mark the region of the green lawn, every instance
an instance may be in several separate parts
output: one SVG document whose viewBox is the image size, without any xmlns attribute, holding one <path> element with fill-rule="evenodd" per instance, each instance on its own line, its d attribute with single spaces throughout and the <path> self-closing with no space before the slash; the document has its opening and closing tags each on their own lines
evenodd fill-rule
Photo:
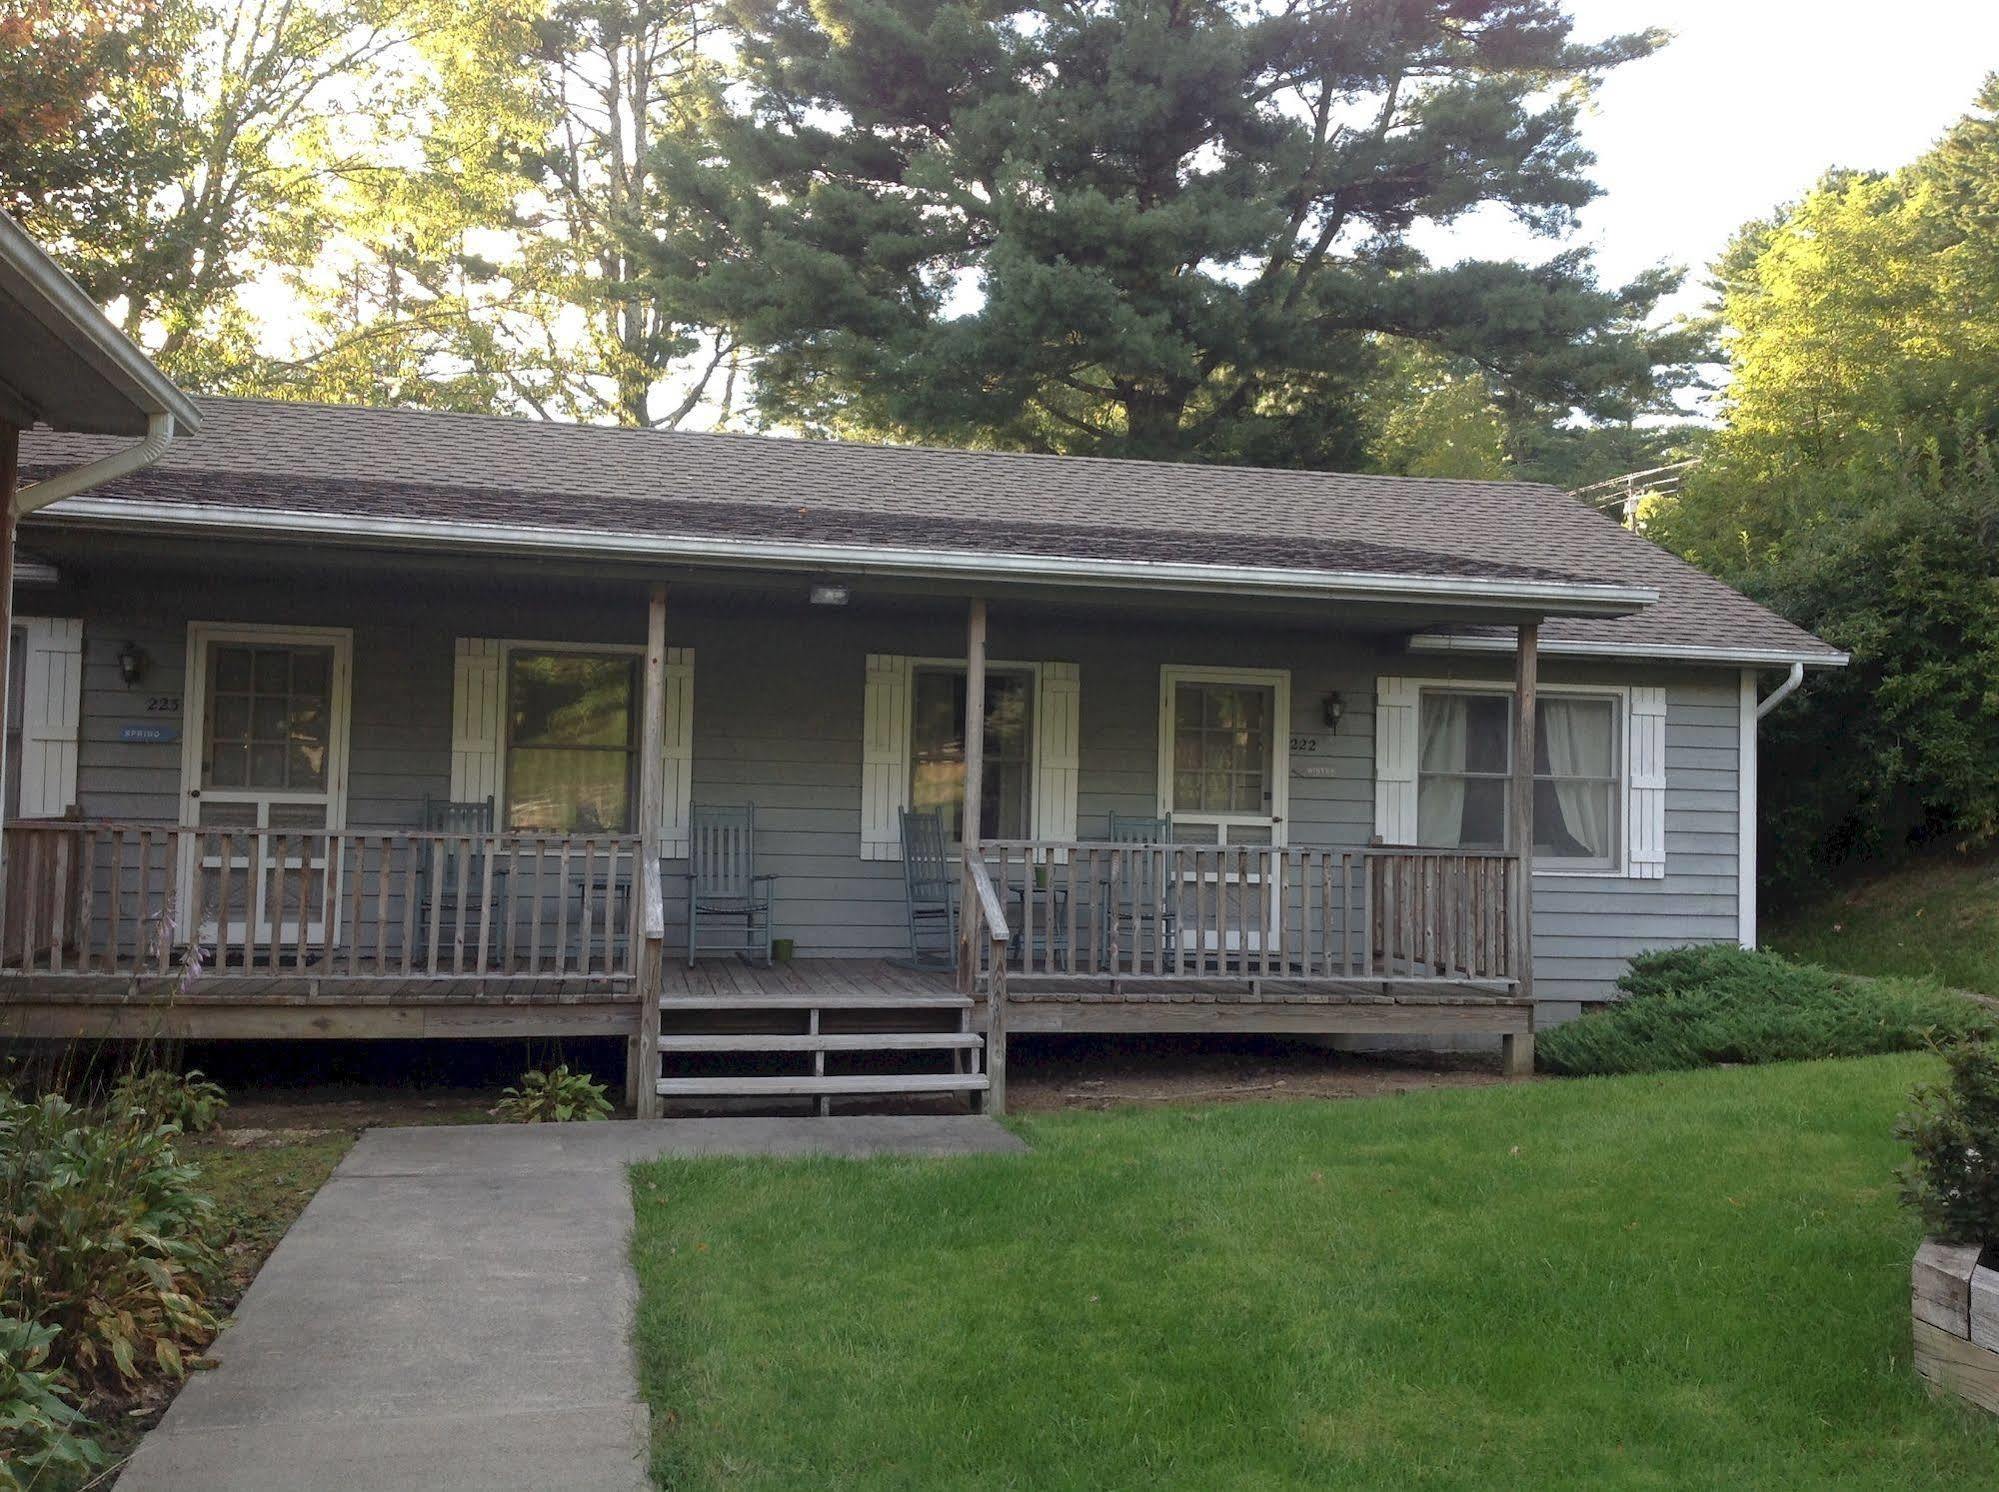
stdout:
<svg viewBox="0 0 1999 1492">
<path fill-rule="evenodd" d="M 1542 1083 L 1364 1101 L 1057 1115 L 1016 1121 L 1033 1154 L 945 1161 L 671 1161 L 635 1168 L 642 1378 L 655 1413 L 655 1473 L 664 1487 L 1169 1487 L 1478 1486 L 1597 1482 L 1625 1486 L 1999 1486 L 1999 1426 L 1927 1399 L 1908 1373 L 1908 1268 L 1918 1228 L 1894 1203 L 1892 1119 L 1933 1058 L 1905 1057 Z"/>
<path fill-rule="evenodd" d="M 1999 859 L 1967 860 L 1960 856 L 1934 856 L 1839 894 L 1811 909 L 1766 927 L 1764 937 L 1768 945 L 1797 958 L 1856 973 L 1886 975 L 1929 975 L 1950 986 L 1999 997 Z"/>
</svg>

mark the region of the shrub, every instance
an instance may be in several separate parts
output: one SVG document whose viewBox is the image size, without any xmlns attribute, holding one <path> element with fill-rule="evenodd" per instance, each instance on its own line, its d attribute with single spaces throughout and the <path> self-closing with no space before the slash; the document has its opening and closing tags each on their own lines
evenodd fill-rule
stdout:
<svg viewBox="0 0 1999 1492">
<path fill-rule="evenodd" d="M 103 1465 L 107 1456 L 89 1433 L 90 1424 L 70 1402 L 53 1371 L 45 1366 L 56 1329 L 0 1313 L 0 1492 L 21 1492 L 50 1483 L 77 1483 Z"/>
<path fill-rule="evenodd" d="M 531 1070 L 523 1074 L 518 1088 L 508 1087 L 492 1112 L 496 1117 L 511 1122 L 531 1123 L 605 1119 L 611 1112 L 605 1086 L 583 1073 L 573 1073 L 565 1063 L 547 1071 Z"/>
<path fill-rule="evenodd" d="M 182 1075 L 162 1066 L 142 1071 L 131 1071 L 120 1077 L 113 1088 L 107 1105 L 114 1116 L 122 1118 L 144 1117 L 154 1125 L 174 1124 L 185 1134 L 205 1134 L 216 1128 L 229 1103 L 223 1089 L 196 1069 Z"/>
<path fill-rule="evenodd" d="M 1921 1216 L 1930 1235 L 1950 1242 L 1987 1245 L 1999 1243 L 1999 1053 L 1982 1041 L 1960 1043 L 1945 1052 L 1950 1074 L 1946 1082 L 1918 1088 L 1912 1095 L 1912 1109 L 1898 1122 L 1897 1135 L 1911 1145 L 1914 1161 L 1903 1173 L 1905 1201 Z"/>
<path fill-rule="evenodd" d="M 1642 954 L 1618 983 L 1626 998 L 1542 1034 L 1538 1044 L 1541 1067 L 1572 1076 L 1686 1069 L 1717 1063 L 1749 1063 L 1854 1056 L 1916 1049 L 1986 1031 L 1992 1020 L 1980 1007 L 1929 982 L 1905 980 L 1870 980 L 1724 944 Z"/>
<path fill-rule="evenodd" d="M 214 1203 L 196 1188 L 196 1168 L 179 1161 L 173 1147 L 178 1131 L 138 1117 L 98 1121 L 52 1094 L 31 1103 L 0 1094 L 0 1216 L 8 1219 L 7 1236 L 0 1243 L 0 1308 L 57 1331 L 52 1358 L 69 1383 L 85 1388 L 139 1376 L 143 1359 L 178 1377 L 185 1348 L 206 1344 L 217 1324 L 203 1300 L 224 1274 L 223 1259 L 209 1240 L 215 1226 Z"/>
</svg>

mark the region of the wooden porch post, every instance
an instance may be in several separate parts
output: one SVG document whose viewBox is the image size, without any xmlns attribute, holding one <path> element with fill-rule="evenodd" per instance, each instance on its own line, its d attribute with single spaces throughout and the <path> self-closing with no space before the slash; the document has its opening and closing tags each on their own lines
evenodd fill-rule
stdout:
<svg viewBox="0 0 1999 1492">
<path fill-rule="evenodd" d="M 982 597 L 969 602 L 968 614 L 964 765 L 964 798 L 960 832 L 961 853 L 974 852 L 981 840 L 984 702 L 986 673 L 987 603 Z M 987 986 L 988 1017 L 985 1054 L 987 1074 L 995 1086 L 988 1092 L 988 1109 L 997 1113 L 1003 1105 L 1004 1013 L 998 1006 L 1004 999 L 1004 970 L 997 967 Z M 970 872 L 961 875 L 962 890 L 958 917 L 959 945 L 957 950 L 962 988 L 975 988 L 983 950 L 971 935 Z"/>
<path fill-rule="evenodd" d="M 638 1027 L 628 1058 L 628 1091 L 636 1119 L 658 1118 L 657 1072 L 664 929 L 659 914 L 661 835 L 664 804 L 664 718 L 667 587 L 656 581 L 650 588 L 642 706 L 639 802 L 641 867 L 633 880 L 633 894 L 641 900 L 635 921 L 646 933 L 637 964 Z"/>
<path fill-rule="evenodd" d="M 1514 944 L 1517 993 L 1531 1001 L 1534 995 L 1533 937 L 1534 771 L 1537 753 L 1538 622 L 1518 626 L 1515 692 L 1515 724 L 1509 818 L 1515 833 L 1517 886 L 1514 916 Z M 1508 1076 L 1529 1076 L 1533 1069 L 1533 1036 L 1530 1032 L 1502 1038 L 1502 1065 Z"/>
</svg>

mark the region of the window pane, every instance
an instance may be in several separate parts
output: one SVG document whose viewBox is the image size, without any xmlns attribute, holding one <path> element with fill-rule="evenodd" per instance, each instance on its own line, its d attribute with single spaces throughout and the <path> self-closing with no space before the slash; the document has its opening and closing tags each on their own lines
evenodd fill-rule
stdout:
<svg viewBox="0 0 1999 1492">
<path fill-rule="evenodd" d="M 516 748 L 510 753 L 508 767 L 508 823 L 510 828 L 556 832 L 613 832 L 623 830 L 630 821 L 630 754 L 623 751 L 569 750 L 554 748 Z"/>
<path fill-rule="evenodd" d="M 1184 683 L 1175 685 L 1173 760 L 1174 812 L 1185 813 L 1265 815 L 1270 811 L 1270 775 L 1272 768 L 1271 720 L 1274 713 L 1274 691 L 1267 687 L 1211 683 Z"/>
<path fill-rule="evenodd" d="M 513 743 L 518 746 L 593 746 L 623 748 L 631 745 L 635 663 L 630 657 L 561 653 L 515 653 L 510 660 L 509 698 Z"/>
<path fill-rule="evenodd" d="M 1608 860 L 1613 852 L 1613 785 L 1607 782 L 1538 781 L 1535 787 L 1535 848 L 1538 855 L 1568 858 Z"/>
<path fill-rule="evenodd" d="M 251 683 L 250 650 L 238 647 L 218 647 L 213 654 L 215 687 L 220 690 L 247 691 Z"/>
<path fill-rule="evenodd" d="M 208 745 L 207 785 L 219 787 L 248 787 L 276 791 L 323 791 L 326 785 L 332 650 L 325 647 L 248 647 L 216 645 L 209 654 Z"/>
<path fill-rule="evenodd" d="M 1544 698 L 1537 713 L 1537 773 L 1563 777 L 1579 776 L 1605 778 L 1615 776 L 1615 718 L 1613 702 L 1608 699 Z"/>
</svg>

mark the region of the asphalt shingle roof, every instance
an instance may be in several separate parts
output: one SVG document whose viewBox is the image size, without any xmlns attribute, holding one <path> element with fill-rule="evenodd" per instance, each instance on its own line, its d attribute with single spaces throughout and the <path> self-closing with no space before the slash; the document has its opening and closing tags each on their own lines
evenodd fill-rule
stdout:
<svg viewBox="0 0 1999 1492">
<path fill-rule="evenodd" d="M 201 432 L 173 444 L 158 465 L 95 490 L 93 497 L 225 505 L 247 509 L 718 537 L 784 538 L 881 546 L 1439 576 L 1579 580 L 1652 586 L 1661 600 L 1627 619 L 1550 619 L 1543 637 L 1623 646 L 1760 650 L 1834 659 L 1834 649 L 1555 488 L 1525 483 L 1400 478 L 637 430 L 385 409 L 203 397 Z M 23 437 L 23 468 L 69 465 L 112 448 L 101 438 L 33 432 Z"/>
</svg>

